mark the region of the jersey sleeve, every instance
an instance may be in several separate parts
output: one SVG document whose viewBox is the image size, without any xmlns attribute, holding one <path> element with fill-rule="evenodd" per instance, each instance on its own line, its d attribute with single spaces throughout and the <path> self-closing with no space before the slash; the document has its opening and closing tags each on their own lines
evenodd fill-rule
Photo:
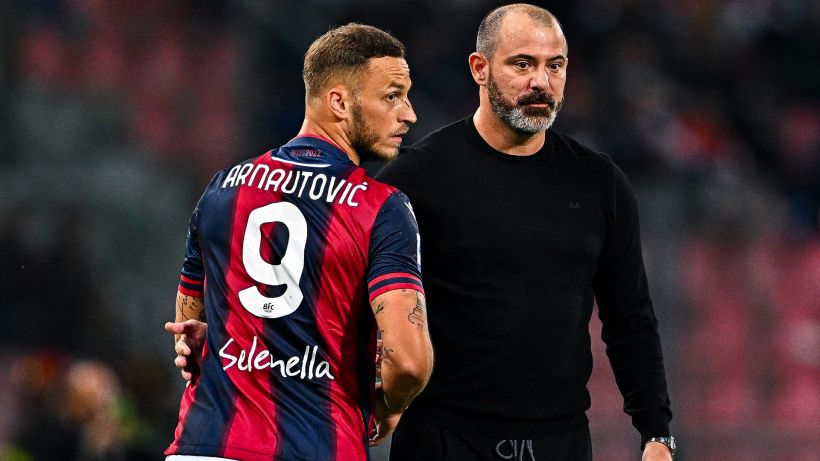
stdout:
<svg viewBox="0 0 820 461">
<path fill-rule="evenodd" d="M 191 217 L 187 234 L 185 256 L 182 266 L 178 291 L 186 295 L 199 298 L 203 298 L 204 288 L 204 267 L 199 240 L 198 226 L 199 222 L 200 208 L 198 204 Z"/>
<path fill-rule="evenodd" d="M 397 189 L 383 204 L 376 216 L 370 240 L 368 279 L 368 288 L 370 301 L 382 293 L 397 289 L 413 289 L 423 293 L 420 266 L 420 238 L 415 217 L 408 198 Z"/>
<path fill-rule="evenodd" d="M 186 241 L 185 255 L 181 271 L 178 291 L 186 295 L 199 298 L 204 298 L 204 283 L 205 279 L 204 268 L 204 264 L 199 237 L 199 228 L 201 215 L 208 193 L 220 179 L 224 175 L 225 170 L 219 172 L 213 177 L 205 191 L 199 200 L 190 218 Z"/>
</svg>

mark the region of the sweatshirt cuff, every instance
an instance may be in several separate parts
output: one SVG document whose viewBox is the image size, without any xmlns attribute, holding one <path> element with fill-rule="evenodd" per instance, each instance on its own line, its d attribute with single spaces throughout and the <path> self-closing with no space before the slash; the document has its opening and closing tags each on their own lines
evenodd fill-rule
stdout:
<svg viewBox="0 0 820 461">
<path fill-rule="evenodd" d="M 669 423 L 669 419 L 660 414 L 656 416 L 652 417 L 646 426 L 639 429 L 641 441 L 641 448 L 647 440 L 653 437 L 666 437 L 670 436 Z"/>
</svg>

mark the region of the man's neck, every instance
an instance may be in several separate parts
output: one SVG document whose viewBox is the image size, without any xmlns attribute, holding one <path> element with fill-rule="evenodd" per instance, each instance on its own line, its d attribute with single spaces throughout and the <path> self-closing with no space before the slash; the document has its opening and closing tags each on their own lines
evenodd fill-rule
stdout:
<svg viewBox="0 0 820 461">
<path fill-rule="evenodd" d="M 352 146 L 348 137 L 338 125 L 331 125 L 329 126 L 306 117 L 297 135 L 297 136 L 308 135 L 315 135 L 326 139 L 332 142 L 345 152 L 350 160 L 356 165 L 360 165 L 360 157 Z"/>
<path fill-rule="evenodd" d="M 492 147 L 496 150 L 509 155 L 522 156 L 533 155 L 543 147 L 546 137 L 543 131 L 534 134 L 526 133 L 514 129 L 493 113 L 488 104 L 481 104 L 473 116 L 473 121 L 480 136 Z"/>
</svg>

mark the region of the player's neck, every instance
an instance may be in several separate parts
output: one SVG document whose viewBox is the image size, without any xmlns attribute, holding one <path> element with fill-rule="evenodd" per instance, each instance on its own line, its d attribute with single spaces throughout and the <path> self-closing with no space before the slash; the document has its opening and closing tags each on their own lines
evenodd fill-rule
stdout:
<svg viewBox="0 0 820 461">
<path fill-rule="evenodd" d="M 492 147 L 496 150 L 510 155 L 521 156 L 535 155 L 543 146 L 546 138 L 544 131 L 532 134 L 519 131 L 514 129 L 492 112 L 488 103 L 480 105 L 473 117 L 473 121 L 480 136 Z"/>
<path fill-rule="evenodd" d="M 329 140 L 346 153 L 349 159 L 356 165 L 360 165 L 360 158 L 351 144 L 349 138 L 341 128 L 339 124 L 324 124 L 306 117 L 299 131 L 297 136 L 310 135 L 317 136 Z"/>
</svg>

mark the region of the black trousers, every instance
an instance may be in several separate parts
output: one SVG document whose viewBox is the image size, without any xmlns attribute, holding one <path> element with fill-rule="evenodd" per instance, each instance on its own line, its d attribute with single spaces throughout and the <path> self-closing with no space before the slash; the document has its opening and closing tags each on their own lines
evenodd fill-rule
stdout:
<svg viewBox="0 0 820 461">
<path fill-rule="evenodd" d="M 592 448 L 588 423 L 573 426 L 564 431 L 533 439 L 503 439 L 461 432 L 432 424 L 406 419 L 402 419 L 393 435 L 390 456 L 390 461 L 500 461 L 504 460 L 521 461 L 592 461 Z"/>
</svg>

